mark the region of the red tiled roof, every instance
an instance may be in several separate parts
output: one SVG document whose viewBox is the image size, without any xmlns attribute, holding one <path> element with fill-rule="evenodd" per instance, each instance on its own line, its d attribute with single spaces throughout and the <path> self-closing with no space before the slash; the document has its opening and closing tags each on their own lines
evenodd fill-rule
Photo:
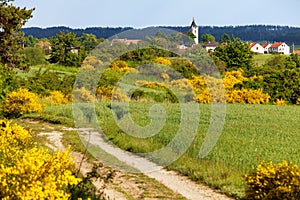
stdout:
<svg viewBox="0 0 300 200">
<path fill-rule="evenodd" d="M 276 43 L 272 44 L 270 48 L 277 48 L 284 43 L 282 42 L 274 42 Z"/>
<path fill-rule="evenodd" d="M 300 50 L 296 50 L 292 53 L 299 55 L 300 55 Z"/>
<path fill-rule="evenodd" d="M 251 43 L 249 47 L 250 49 L 256 45 L 258 43 Z"/>
<path fill-rule="evenodd" d="M 217 47 L 217 44 L 215 43 L 207 43 L 202 46 L 206 47 Z"/>
<path fill-rule="evenodd" d="M 263 48 L 266 48 L 270 43 L 267 42 L 261 45 Z"/>
<path fill-rule="evenodd" d="M 113 39 L 112 42 L 113 43 L 117 42 L 124 43 L 127 45 L 132 44 L 130 43 L 136 44 L 140 42 L 142 40 L 132 40 L 125 38 L 123 39 Z"/>
</svg>

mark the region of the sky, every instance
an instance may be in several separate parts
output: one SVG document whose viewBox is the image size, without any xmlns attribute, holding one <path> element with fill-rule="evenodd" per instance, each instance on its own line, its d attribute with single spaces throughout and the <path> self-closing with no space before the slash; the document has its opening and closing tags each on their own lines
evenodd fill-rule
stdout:
<svg viewBox="0 0 300 200">
<path fill-rule="evenodd" d="M 264 24 L 273 25 L 283 25 L 300 27 L 300 17 L 298 14 L 300 7 L 300 0 L 294 0 L 220 0 L 131 0 L 37 0 L 15 0 L 13 4 L 21 7 L 34 8 L 33 16 L 24 27 L 42 27 L 65 26 L 73 28 L 100 27 L 126 27 L 143 28 L 151 26 L 189 26 L 194 16 L 197 25 L 202 26 L 218 26 Z"/>
</svg>

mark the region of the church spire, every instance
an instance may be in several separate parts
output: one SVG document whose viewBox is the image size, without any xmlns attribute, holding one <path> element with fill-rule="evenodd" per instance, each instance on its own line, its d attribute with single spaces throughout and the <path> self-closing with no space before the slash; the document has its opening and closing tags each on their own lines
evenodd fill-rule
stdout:
<svg viewBox="0 0 300 200">
<path fill-rule="evenodd" d="M 195 22 L 195 19 L 194 16 L 192 22 L 191 27 L 197 27 L 197 26 Z"/>
<path fill-rule="evenodd" d="M 199 39 L 199 29 L 195 22 L 195 18 L 193 16 L 193 20 L 192 23 L 190 27 L 190 32 L 192 32 L 195 37 L 194 40 L 195 44 L 198 44 L 199 40 L 198 37 Z"/>
</svg>

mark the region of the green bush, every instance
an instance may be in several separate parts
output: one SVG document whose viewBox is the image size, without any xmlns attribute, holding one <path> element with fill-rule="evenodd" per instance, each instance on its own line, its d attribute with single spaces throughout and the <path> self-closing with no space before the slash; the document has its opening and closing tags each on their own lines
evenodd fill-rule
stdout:
<svg viewBox="0 0 300 200">
<path fill-rule="evenodd" d="M 256 199 L 275 200 L 288 199 L 293 200 L 300 199 L 300 168 L 296 165 L 287 162 L 287 161 L 283 161 L 275 166 L 272 162 L 266 163 L 268 162 L 262 162 L 258 165 L 256 169 L 251 172 L 250 174 L 245 176 L 245 180 L 248 186 L 246 193 L 248 199 Z"/>
<path fill-rule="evenodd" d="M 50 70 L 49 69 L 45 70 L 44 70 L 40 68 L 39 70 L 35 72 L 31 75 L 26 78 L 19 78 L 17 87 L 21 88 L 19 87 L 27 88 L 31 91 L 35 93 L 44 96 L 48 96 L 49 94 L 50 96 L 49 91 L 56 90 L 54 91 L 59 91 L 66 95 L 71 94 L 75 80 L 76 76 L 72 74 L 67 74 L 62 72 Z"/>
<path fill-rule="evenodd" d="M 26 62 L 30 65 L 37 65 L 46 63 L 45 55 L 42 51 L 41 49 L 34 47 L 28 47 L 24 49 L 25 59 L 26 57 Z"/>
<path fill-rule="evenodd" d="M 7 94 L 14 89 L 15 79 L 15 75 L 13 71 L 5 68 L 6 67 L 1 64 L 0 65 L 0 102 L 4 100 L 5 100 Z"/>
</svg>

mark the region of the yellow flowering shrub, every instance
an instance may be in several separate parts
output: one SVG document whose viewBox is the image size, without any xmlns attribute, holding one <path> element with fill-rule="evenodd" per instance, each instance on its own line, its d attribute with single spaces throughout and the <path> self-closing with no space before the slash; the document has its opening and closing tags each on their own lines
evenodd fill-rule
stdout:
<svg viewBox="0 0 300 200">
<path fill-rule="evenodd" d="M 87 65 L 94 67 L 94 68 L 103 66 L 105 64 L 100 60 L 98 59 L 94 56 L 87 56 L 84 61 L 83 60 L 82 67 L 83 67 Z"/>
<path fill-rule="evenodd" d="M 198 93 L 202 91 L 203 91 L 206 86 L 206 83 L 202 76 L 197 76 L 193 75 L 191 80 L 189 80 L 190 84 L 192 85 L 193 89 L 196 93 Z"/>
<path fill-rule="evenodd" d="M 241 83 L 249 79 L 243 76 L 244 71 L 241 69 L 235 71 L 226 72 L 223 78 L 224 79 L 220 79 L 208 76 L 193 76 L 193 79 L 189 81 L 192 86 L 194 91 L 196 94 L 196 101 L 202 103 L 223 103 L 228 102 L 226 103 L 257 104 L 265 104 L 269 102 L 270 96 L 267 94 L 263 93 L 262 89 L 255 90 L 243 88 L 241 89 L 234 89 L 234 85 Z M 226 91 L 225 95 L 224 87 Z"/>
<path fill-rule="evenodd" d="M 207 88 L 199 94 L 196 95 L 196 101 L 200 103 L 207 104 L 211 103 L 211 98 L 210 93 L 208 88 Z"/>
<path fill-rule="evenodd" d="M 51 155 L 47 150 L 38 148 L 36 144 L 31 141 L 31 133 L 20 126 L 5 120 L 0 120 L 0 199 L 22 199 L 26 200 L 37 199 L 67 199 L 71 196 L 65 190 L 68 185 L 75 185 L 79 183 L 81 179 L 75 177 L 72 173 L 75 170 L 74 165 L 69 155 L 69 150 L 62 152 L 57 152 Z"/>
<path fill-rule="evenodd" d="M 287 161 L 283 161 L 276 165 L 271 162 L 267 163 L 268 162 L 262 162 L 258 165 L 256 169 L 252 170 L 249 174 L 245 176 L 245 181 L 248 187 L 246 191 L 247 199 L 262 199 L 266 200 L 281 199 L 286 199 L 295 200 L 300 199 L 300 168 L 296 165 L 287 162 Z"/>
<path fill-rule="evenodd" d="M 7 98 L 5 102 L 5 112 L 7 115 L 17 117 L 27 113 L 40 112 L 42 112 L 43 108 L 41 103 L 39 103 L 39 99 L 38 95 L 28 91 L 28 89 L 19 89 L 19 90 L 11 92 L 7 95 Z"/>
<path fill-rule="evenodd" d="M 188 79 L 180 79 L 176 80 L 172 80 L 170 83 L 171 86 L 174 87 L 179 90 L 186 91 L 190 91 L 192 89 L 192 85 L 190 83 Z"/>
<path fill-rule="evenodd" d="M 111 99 L 112 94 L 114 87 L 115 86 L 110 85 L 108 86 L 101 86 L 97 88 L 96 93 L 97 98 L 103 101 L 110 101 Z"/>
<path fill-rule="evenodd" d="M 170 78 L 169 74 L 165 72 L 164 72 L 162 73 L 161 74 L 161 78 L 162 78 L 166 81 L 168 81 Z"/>
<path fill-rule="evenodd" d="M 296 105 L 300 105 L 300 97 L 299 97 L 296 102 Z"/>
<path fill-rule="evenodd" d="M 130 100 L 130 98 L 123 92 L 122 92 L 120 88 L 116 88 L 116 90 L 115 88 L 112 94 L 111 100 L 115 102 L 129 102 Z"/>
<path fill-rule="evenodd" d="M 161 57 L 157 57 L 154 62 L 160 64 L 168 66 L 171 66 L 172 64 L 170 60 L 166 58 Z"/>
<path fill-rule="evenodd" d="M 115 61 L 109 65 L 110 66 L 106 69 L 109 71 L 118 72 L 132 72 L 136 73 L 139 72 L 135 69 L 128 66 L 126 62 L 121 60 L 116 60 L 118 61 Z"/>
<path fill-rule="evenodd" d="M 213 77 L 207 76 L 201 77 L 203 76 L 193 76 L 193 79 L 189 81 L 192 86 L 193 90 L 196 94 L 196 98 L 195 101 L 206 104 L 211 103 L 226 103 L 225 98 L 225 92 L 223 83 L 222 79 L 218 79 Z"/>
<path fill-rule="evenodd" d="M 239 69 L 236 71 L 225 72 L 224 78 L 223 79 L 224 87 L 227 89 L 233 88 L 236 84 L 241 83 L 244 81 L 248 80 L 247 78 L 243 76 L 244 71 L 241 69 Z"/>
<path fill-rule="evenodd" d="M 286 104 L 286 102 L 282 99 L 276 99 L 276 102 L 275 100 L 274 105 L 283 106 L 287 105 Z"/>
<path fill-rule="evenodd" d="M 262 92 L 262 89 L 254 90 L 248 89 L 242 88 L 244 89 L 236 90 L 231 90 L 226 92 L 226 101 L 229 103 L 233 103 L 247 104 L 245 103 L 252 104 L 265 104 L 269 102 L 270 97 L 269 95 Z"/>
<path fill-rule="evenodd" d="M 91 93 L 91 92 L 83 87 L 82 88 L 78 88 L 73 90 L 73 102 L 76 103 L 90 103 L 95 102 L 95 98 Z"/>
<path fill-rule="evenodd" d="M 62 92 L 58 91 L 51 91 L 49 96 L 43 99 L 43 101 L 47 104 L 53 105 L 66 104 L 70 103 L 70 102 L 69 98 L 65 96 Z"/>
<path fill-rule="evenodd" d="M 98 87 L 96 92 L 97 98 L 101 100 L 102 101 L 108 101 L 125 102 L 129 102 L 130 100 L 131 99 L 118 88 L 116 90 L 115 87 L 111 86 L 101 86 L 99 87 Z"/>
</svg>

